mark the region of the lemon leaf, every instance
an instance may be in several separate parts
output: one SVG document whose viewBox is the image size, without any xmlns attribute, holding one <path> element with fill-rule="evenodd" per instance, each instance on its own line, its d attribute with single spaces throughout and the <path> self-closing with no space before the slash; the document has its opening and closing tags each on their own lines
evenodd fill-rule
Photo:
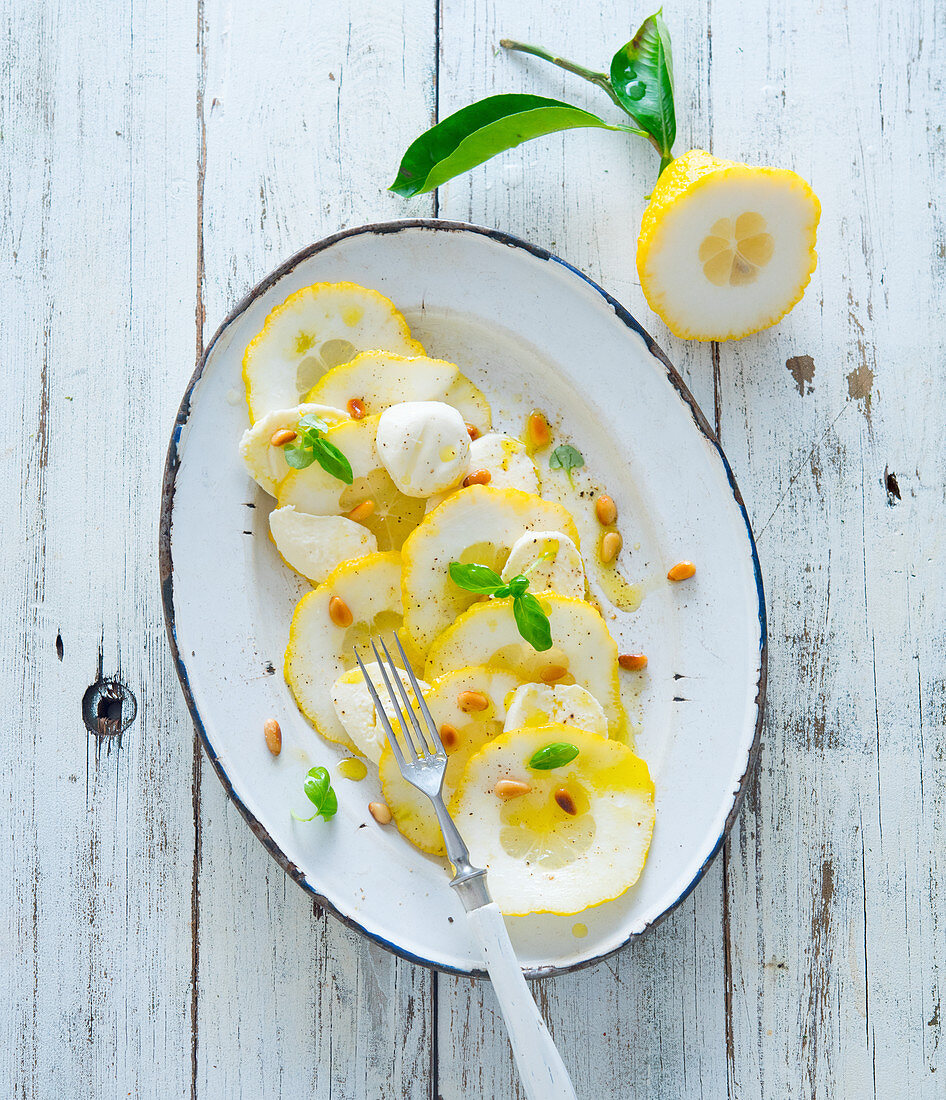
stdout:
<svg viewBox="0 0 946 1100">
<path fill-rule="evenodd" d="M 661 155 L 660 172 L 672 161 L 672 148 L 676 134 L 671 43 L 669 31 L 663 19 L 661 9 L 644 21 L 631 41 L 616 52 L 610 66 L 611 85 L 622 107 L 647 134 Z"/>
</svg>

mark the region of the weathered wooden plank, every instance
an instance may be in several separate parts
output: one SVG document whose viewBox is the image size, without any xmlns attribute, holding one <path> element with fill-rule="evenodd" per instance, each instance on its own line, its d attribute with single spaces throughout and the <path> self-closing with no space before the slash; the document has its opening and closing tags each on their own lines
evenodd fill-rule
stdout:
<svg viewBox="0 0 946 1100">
<path fill-rule="evenodd" d="M 202 286 L 205 338 L 253 283 L 299 248 L 344 226 L 405 214 L 402 202 L 385 193 L 403 145 L 429 122 L 433 107 L 434 7 L 416 0 L 397 5 L 343 3 L 317 6 L 296 1 L 264 16 L 257 5 L 206 0 L 200 46 L 204 77 L 201 109 L 206 135 L 202 219 Z M 433 978 L 428 972 L 399 961 L 319 912 L 261 848 L 225 796 L 205 761 L 199 781 L 200 821 L 198 1031 L 195 1092 L 201 1097 L 261 1096 L 414 1099 L 429 1096 L 432 1054 Z M 433 200 L 423 197 L 407 208 L 416 215 L 430 215 Z"/>
<path fill-rule="evenodd" d="M 538 997 L 582 1097 L 720 1097 L 726 1086 L 721 864 L 715 865 L 692 897 L 668 921 L 601 966 L 536 985 Z M 633 311 L 671 355 L 712 420 L 714 399 L 712 349 L 678 341 L 645 309 L 633 261 L 644 198 L 656 178 L 657 158 L 647 144 L 613 134 L 575 131 L 530 143 L 440 189 L 440 215 L 495 225 L 552 249 L 602 283 Z M 566 99 L 617 121 L 619 113 L 601 92 L 539 61 L 496 53 L 502 36 L 543 45 L 582 64 L 606 69 L 610 56 L 637 27 L 615 24 L 610 12 L 582 10 L 560 3 L 481 4 L 471 0 L 454 0 L 443 5 L 439 102 L 441 118 L 477 97 L 502 91 L 528 91 Z M 471 1096 L 507 1097 L 520 1095 L 503 1028 L 488 987 L 465 980 L 439 978 L 439 1082 L 443 1100 Z M 708 43 L 703 12 L 673 14 L 682 149 L 699 140 L 708 75 Z"/>
<path fill-rule="evenodd" d="M 154 549 L 164 431 L 178 396 L 165 366 L 192 358 L 195 180 L 191 6 L 112 8 L 81 2 L 7 4 L 3 14 L 0 109 L 4 187 L 0 221 L 0 249 L 5 305 L 0 344 L 4 397 L 2 588 L 6 598 L 0 647 L 5 699 L 0 769 L 8 814 L 1 846 L 0 1048 L 8 1094 L 23 1096 L 181 1096 L 189 1089 L 190 978 L 191 740 L 165 645 Z M 119 677 L 137 697 L 138 716 L 121 737 L 90 735 L 82 720 L 83 692 L 102 674 Z M 167 247 L 171 225 L 181 238 Z"/>
<path fill-rule="evenodd" d="M 824 204 L 818 272 L 802 305 L 775 331 L 721 350 L 722 436 L 754 516 L 767 586 L 773 654 L 761 774 L 734 836 L 729 870 L 732 1024 L 730 1091 L 734 1096 L 941 1096 L 939 1006 L 944 938 L 942 878 L 943 588 L 938 572 L 943 509 L 943 354 L 943 215 L 941 197 L 943 87 L 933 44 L 943 33 L 943 12 L 930 3 L 848 10 L 796 1 L 772 10 L 713 5 L 713 150 L 720 155 L 793 166 L 813 182 Z M 786 361 L 805 354 L 813 359 L 813 380 L 786 371 Z"/>
</svg>

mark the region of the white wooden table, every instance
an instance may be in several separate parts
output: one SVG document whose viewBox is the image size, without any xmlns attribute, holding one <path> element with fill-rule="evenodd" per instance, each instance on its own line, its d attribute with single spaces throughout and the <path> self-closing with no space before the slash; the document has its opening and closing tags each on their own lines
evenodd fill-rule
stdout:
<svg viewBox="0 0 946 1100">
<path fill-rule="evenodd" d="M 943 1097 L 940 1003 L 946 954 L 944 883 L 946 383 L 946 9 L 934 0 L 843 5 L 812 0 L 679 0 L 665 9 L 675 48 L 680 151 L 701 144 L 724 156 L 793 167 L 811 180 L 824 205 L 817 272 L 802 304 L 776 329 L 739 343 L 703 346 L 676 341 L 643 304 L 634 265 L 637 225 L 657 161 L 645 144 L 591 131 L 546 138 L 408 204 L 385 192 L 405 145 L 434 120 L 487 93 L 530 89 L 613 114 L 604 95 L 539 62 L 496 54 L 504 34 L 601 66 L 649 10 L 561 0 L 112 0 L 5 0 L 0 45 L 0 294 L 3 735 L 0 741 L 0 1074 L 5 1095 L 29 1098 L 506 1098 L 518 1095 L 508 1048 L 487 987 L 401 963 L 318 911 L 255 841 L 197 749 L 166 646 L 157 575 L 156 526 L 164 448 L 180 394 L 203 342 L 246 289 L 293 251 L 338 228 L 390 217 L 431 214 L 498 226 L 556 251 L 616 293 L 668 351 L 719 431 L 753 517 L 766 584 L 771 647 L 768 706 L 759 775 L 726 848 L 693 895 L 668 920 L 606 964 L 537 986 L 540 1003 L 585 1099 Z M 136 698 L 137 716 L 120 739 L 92 736 L 82 721 L 83 695 L 102 676 L 119 678 Z"/>
</svg>

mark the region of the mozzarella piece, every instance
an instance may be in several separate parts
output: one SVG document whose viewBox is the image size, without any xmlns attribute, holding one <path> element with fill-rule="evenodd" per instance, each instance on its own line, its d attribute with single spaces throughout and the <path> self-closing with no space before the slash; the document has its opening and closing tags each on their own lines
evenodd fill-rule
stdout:
<svg viewBox="0 0 946 1100">
<path fill-rule="evenodd" d="M 286 476 L 290 469 L 285 459 L 285 447 L 275 447 L 269 442 L 276 431 L 287 428 L 295 430 L 299 420 L 305 415 L 315 415 L 321 418 L 331 427 L 348 419 L 348 414 L 337 407 L 309 402 L 291 408 L 275 410 L 264 415 L 243 433 L 239 446 L 239 451 L 250 474 L 265 491 L 275 496 L 278 483 Z"/>
<path fill-rule="evenodd" d="M 332 698 L 336 714 L 358 751 L 377 765 L 386 741 L 386 734 L 378 719 L 377 710 L 360 670 L 356 668 L 343 673 L 332 686 Z M 377 662 L 368 662 L 365 667 L 382 701 L 388 700 L 387 689 Z M 398 668 L 398 674 L 412 702 L 417 703 L 406 673 Z M 422 695 L 430 689 L 426 682 L 418 680 Z"/>
<path fill-rule="evenodd" d="M 379 458 L 398 489 L 406 496 L 426 497 L 452 487 L 463 477 L 469 467 L 470 439 L 464 420 L 458 410 L 441 402 L 400 402 L 384 410 L 378 422 L 376 444 Z"/>
<path fill-rule="evenodd" d="M 539 495 L 539 478 L 537 469 L 521 441 L 511 436 L 496 432 L 489 432 L 472 441 L 470 448 L 469 472 L 485 470 L 490 474 L 489 485 L 494 488 L 515 488 L 535 495 Z M 445 499 L 445 494 L 439 494 L 428 501 L 426 511 L 430 511 Z"/>
<path fill-rule="evenodd" d="M 343 516 L 319 516 L 297 511 L 292 504 L 274 510 L 269 517 L 270 529 L 276 548 L 288 565 L 315 584 L 321 583 L 339 563 L 377 551 L 377 541 L 374 535 L 363 526 Z"/>
<path fill-rule="evenodd" d="M 508 704 L 504 730 L 539 727 L 551 724 L 559 724 L 608 737 L 608 722 L 603 708 L 596 698 L 585 688 L 577 684 L 561 684 L 527 683 L 517 688 Z"/>
<path fill-rule="evenodd" d="M 531 592 L 553 591 L 561 595 L 581 599 L 585 598 L 585 573 L 582 558 L 574 541 L 565 533 L 558 531 L 527 531 L 514 542 L 502 571 L 502 579 L 508 582 L 512 577 L 523 574 L 529 578 Z"/>
</svg>

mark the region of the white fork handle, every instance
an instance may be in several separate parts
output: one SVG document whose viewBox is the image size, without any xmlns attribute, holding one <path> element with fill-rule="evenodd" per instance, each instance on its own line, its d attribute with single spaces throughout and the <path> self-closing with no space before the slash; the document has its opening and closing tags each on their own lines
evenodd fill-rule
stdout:
<svg viewBox="0 0 946 1100">
<path fill-rule="evenodd" d="M 483 952 L 485 962 L 507 1029 L 516 1064 L 527 1096 L 531 1100 L 577 1100 L 569 1075 L 539 1012 L 518 963 L 501 913 L 495 901 L 467 912 L 471 928 Z"/>
</svg>

